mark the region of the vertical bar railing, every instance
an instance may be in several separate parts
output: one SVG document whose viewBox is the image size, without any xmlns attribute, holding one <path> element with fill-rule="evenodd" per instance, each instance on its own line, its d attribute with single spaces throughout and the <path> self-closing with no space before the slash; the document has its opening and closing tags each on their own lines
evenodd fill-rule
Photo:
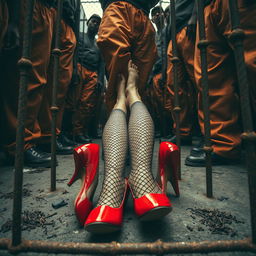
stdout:
<svg viewBox="0 0 256 256">
<path fill-rule="evenodd" d="M 173 65 L 173 75 L 174 95 L 174 109 L 173 109 L 176 127 L 176 143 L 180 150 L 180 155 L 181 153 L 181 149 L 180 144 L 181 146 L 180 135 L 180 112 L 181 110 L 179 100 L 179 96 L 178 71 L 178 65 L 180 60 L 179 59 L 177 50 L 176 31 L 176 21 L 175 4 L 175 0 L 170 0 L 170 6 L 171 14 L 170 12 L 171 22 L 171 32 L 172 48 L 172 52 L 173 58 L 172 56 L 171 61 Z M 179 167 L 178 174 L 180 180 L 181 178 L 181 165 L 179 162 Z"/>
<path fill-rule="evenodd" d="M 166 71 L 167 67 L 167 55 L 165 31 L 165 19 L 162 5 L 163 1 L 162 0 L 159 2 L 160 10 L 160 25 L 161 29 L 160 34 L 160 47 L 161 51 L 160 56 L 162 68 L 161 66 L 161 74 L 160 87 L 163 91 L 163 101 L 161 107 L 159 107 L 160 120 L 161 124 L 161 130 L 160 128 L 161 137 L 165 137 L 168 133 L 167 128 L 167 121 L 165 117 L 164 108 L 166 100 L 165 101 L 166 89 L 165 91 L 166 85 L 166 80 L 167 75 Z"/>
<path fill-rule="evenodd" d="M 52 105 L 50 109 L 52 114 L 51 137 L 51 186 L 50 190 L 55 192 L 56 188 L 56 126 L 57 116 L 59 109 L 56 102 L 58 86 L 59 70 L 59 58 L 61 54 L 60 45 L 61 23 L 62 12 L 63 4 L 63 0 L 59 0 L 58 2 L 57 11 L 56 31 L 55 40 L 55 45 L 53 50 L 52 51 L 54 58 L 53 80 L 52 99 Z"/>
<path fill-rule="evenodd" d="M 32 67 L 32 64 L 30 59 L 31 55 L 32 24 L 34 3 L 34 0 L 25 0 L 26 8 L 23 39 L 22 56 L 18 63 L 20 70 L 20 82 L 19 91 L 18 106 L 17 121 L 16 144 L 15 162 L 14 185 L 13 212 L 12 237 L 12 246 L 18 246 L 21 242 L 21 222 L 22 200 L 23 171 L 24 159 L 24 134 L 27 103 L 27 93 L 28 79 L 29 73 Z"/>
<path fill-rule="evenodd" d="M 78 49 L 80 34 L 80 14 L 82 6 L 81 5 L 81 0 L 77 0 L 77 7 L 75 15 L 75 31 L 74 31 L 76 38 L 77 43 L 76 46 L 74 53 L 73 62 L 74 71 L 76 72 L 76 75 L 78 75 L 77 65 L 78 63 Z M 79 81 L 72 81 L 76 83 Z M 74 97 L 74 101 L 75 103 L 75 99 Z M 75 96 L 75 94 L 72 95 Z"/>
<path fill-rule="evenodd" d="M 253 126 L 252 113 L 250 106 L 249 87 L 245 62 L 244 57 L 244 46 L 243 48 L 244 31 L 241 29 L 240 22 L 237 0 L 229 0 L 229 4 L 231 20 L 232 31 L 230 36 L 230 40 L 234 47 L 234 52 L 236 63 L 237 74 L 240 92 L 240 96 L 242 119 L 244 132 L 241 136 L 245 143 L 244 142 L 246 153 L 246 159 L 248 174 L 249 192 L 251 215 L 252 241 L 256 245 L 256 149 L 255 144 L 256 138 L 256 134 L 253 130 Z"/>
<path fill-rule="evenodd" d="M 207 197 L 213 197 L 212 180 L 212 171 L 211 154 L 212 150 L 211 141 L 210 115 L 209 110 L 209 95 L 208 74 L 207 51 L 207 47 L 209 43 L 206 39 L 205 31 L 204 8 L 204 0 L 196 0 L 197 6 L 198 19 L 199 31 L 199 41 L 197 46 L 200 50 L 201 67 L 202 81 L 201 79 L 202 89 L 202 98 L 204 118 L 204 132 L 205 130 L 204 138 L 205 142 L 204 151 L 206 155 L 206 191 Z"/>
</svg>

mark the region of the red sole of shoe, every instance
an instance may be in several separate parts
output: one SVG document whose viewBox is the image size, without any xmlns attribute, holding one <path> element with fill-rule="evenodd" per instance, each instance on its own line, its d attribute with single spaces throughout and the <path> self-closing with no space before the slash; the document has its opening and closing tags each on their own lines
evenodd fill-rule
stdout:
<svg viewBox="0 0 256 256">
<path fill-rule="evenodd" d="M 157 220 L 165 216 L 171 212 L 172 211 L 172 207 L 158 207 L 156 208 L 155 208 L 147 212 L 143 215 L 139 217 L 139 220 L 142 221 L 150 221 Z"/>
<path fill-rule="evenodd" d="M 119 226 L 114 225 L 109 223 L 99 222 L 95 222 L 97 223 L 92 223 L 85 226 L 85 230 L 92 233 L 102 234 L 111 233 L 119 231 L 121 227 Z"/>
</svg>

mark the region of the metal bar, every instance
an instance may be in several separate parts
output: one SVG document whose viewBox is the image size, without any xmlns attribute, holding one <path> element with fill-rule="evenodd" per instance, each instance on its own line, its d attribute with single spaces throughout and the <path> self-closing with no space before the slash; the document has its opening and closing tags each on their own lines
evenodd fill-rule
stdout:
<svg viewBox="0 0 256 256">
<path fill-rule="evenodd" d="M 248 172 L 249 190 L 251 217 L 252 239 L 253 243 L 256 244 L 256 147 L 255 149 L 256 134 L 253 130 L 252 112 L 250 107 L 249 86 L 247 75 L 246 67 L 244 57 L 244 49 L 243 45 L 244 33 L 240 26 L 240 21 L 238 7 L 236 0 L 229 0 L 229 4 L 231 20 L 232 30 L 230 37 L 230 40 L 234 47 L 234 51 L 236 63 L 237 76 L 238 78 L 240 93 L 240 99 L 242 118 L 244 131 L 241 137 L 244 141 L 245 146 L 247 167 Z"/>
<path fill-rule="evenodd" d="M 18 63 L 20 70 L 20 81 L 19 90 L 18 107 L 17 120 L 16 143 L 15 163 L 14 184 L 13 213 L 12 214 L 13 218 L 12 231 L 12 246 L 18 246 L 21 242 L 21 222 L 22 200 L 23 173 L 24 157 L 24 134 L 26 114 L 27 102 L 27 94 L 28 78 L 32 65 L 30 60 L 31 52 L 30 54 L 31 47 L 32 25 L 34 2 L 33 0 L 28 0 L 25 2 L 26 6 L 25 20 L 24 27 L 22 56 Z"/>
<path fill-rule="evenodd" d="M 197 0 L 198 26 L 199 24 L 199 40 L 198 47 L 200 50 L 201 65 L 202 79 L 202 98 L 204 118 L 204 128 L 205 132 L 204 136 L 205 144 L 204 149 L 206 156 L 206 193 L 209 198 L 213 197 L 212 180 L 212 171 L 211 154 L 212 150 L 211 141 L 210 115 L 209 110 L 209 98 L 208 94 L 209 92 L 208 79 L 208 75 L 207 50 L 208 42 L 206 39 L 205 31 L 204 8 L 204 0 Z"/>
<path fill-rule="evenodd" d="M 85 27 L 85 22 L 87 21 L 84 10 L 83 12 L 83 20 L 82 18 L 83 23 L 83 27 L 82 32 L 83 34 L 82 39 L 84 43 L 84 39 Z M 89 16 L 89 18 L 90 18 L 90 17 Z"/>
<path fill-rule="evenodd" d="M 73 65 L 75 70 L 77 71 L 78 55 L 78 49 L 80 33 L 80 12 L 82 7 L 81 4 L 81 0 L 77 0 L 77 5 L 75 21 L 76 22 L 75 25 L 75 34 L 77 42 L 77 47 L 75 48 L 73 60 Z"/>
<path fill-rule="evenodd" d="M 179 100 L 179 96 L 178 91 L 179 93 L 178 74 L 178 65 L 180 60 L 179 60 L 177 48 L 176 34 L 176 21 L 175 4 L 175 0 L 170 0 L 170 6 L 171 14 L 170 12 L 171 20 L 171 32 L 172 48 L 172 52 L 173 58 L 172 56 L 171 61 L 173 65 L 173 75 L 174 95 L 174 110 L 173 108 L 174 113 L 176 128 L 176 143 L 179 148 L 180 149 L 179 154 L 181 154 L 181 149 L 180 144 L 181 146 L 180 135 L 180 112 L 181 110 Z M 178 174 L 180 180 L 181 178 L 181 163 L 179 163 L 179 167 Z M 179 160 L 180 162 L 180 157 Z"/>
<path fill-rule="evenodd" d="M 18 247 L 14 247 L 10 246 L 10 240 L 5 238 L 0 238 L 0 250 L 8 250 L 12 253 L 25 252 L 34 252 L 60 253 L 73 254 L 88 254 L 86 253 L 95 254 L 113 255 L 130 254 L 146 254 L 163 255 L 169 253 L 182 253 L 186 254 L 197 253 L 229 252 L 241 251 L 256 252 L 256 245 L 252 243 L 250 239 L 238 240 L 227 240 L 192 242 L 163 242 L 160 240 L 150 243 L 119 243 L 115 242 L 107 243 L 88 243 L 41 241 L 37 240 L 23 240 L 21 245 Z"/>
<path fill-rule="evenodd" d="M 51 137 L 51 186 L 50 190 L 55 192 L 56 188 L 56 128 L 57 114 L 59 110 L 56 100 L 57 96 L 58 85 L 59 71 L 59 57 L 61 54 L 60 45 L 61 25 L 61 21 L 63 4 L 63 0 L 59 0 L 58 2 L 57 11 L 57 18 L 56 25 L 55 30 L 56 28 L 55 43 L 55 47 L 52 51 L 54 58 L 53 82 L 52 97 L 52 105 L 50 109 L 52 114 Z"/>
</svg>

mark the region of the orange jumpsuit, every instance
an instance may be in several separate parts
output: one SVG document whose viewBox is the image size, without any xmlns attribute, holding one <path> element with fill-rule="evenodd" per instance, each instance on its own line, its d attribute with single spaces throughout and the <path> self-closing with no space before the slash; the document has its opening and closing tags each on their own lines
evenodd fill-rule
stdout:
<svg viewBox="0 0 256 256">
<path fill-rule="evenodd" d="M 96 87 L 98 80 L 98 76 L 96 71 L 91 71 L 84 67 L 80 64 L 78 62 L 78 68 L 81 78 L 81 84 L 80 89 L 81 87 L 80 96 L 77 105 L 77 109 L 74 114 L 73 121 L 74 119 L 73 128 L 74 135 L 80 135 L 84 133 L 85 122 L 88 122 L 89 119 L 92 114 L 92 112 L 95 108 L 99 97 L 100 96 L 99 92 Z"/>
<path fill-rule="evenodd" d="M 210 117 L 211 123 L 211 136 L 214 152 L 224 157 L 230 158 L 234 158 L 238 157 L 241 140 L 240 136 L 241 132 L 240 121 L 240 108 L 237 84 L 236 70 L 234 57 L 231 46 L 228 40 L 231 30 L 228 0 L 216 0 L 209 5 L 205 9 L 206 37 L 210 44 L 207 49 L 208 68 L 209 90 Z M 254 101 L 252 102 L 255 107 L 255 82 L 252 81 L 256 74 L 256 47 L 255 43 L 256 33 L 256 4 L 246 5 L 246 3 L 250 1 L 238 0 L 241 22 L 241 26 L 244 31 L 246 36 L 244 41 L 245 55 L 245 60 L 248 71 L 251 93 Z M 195 76 L 199 91 L 199 120 L 202 132 L 203 130 L 203 124 L 202 97 L 201 93 L 202 89 L 201 80 L 200 59 L 199 50 L 195 47 Z M 197 41 L 199 40 L 197 34 Z"/>
<path fill-rule="evenodd" d="M 195 91 L 194 64 L 194 53 L 195 43 L 192 39 L 191 41 L 186 34 L 187 32 L 187 27 L 185 27 L 176 35 L 178 55 L 180 61 L 178 64 L 178 75 L 179 97 L 179 104 L 181 108 L 180 117 L 180 135 L 185 136 L 191 135 L 191 130 L 193 122 L 195 121 L 191 121 L 198 118 L 195 115 L 196 108 Z M 172 48 L 172 41 L 170 41 L 167 52 L 168 57 L 167 76 L 167 98 L 165 107 L 173 113 L 174 103 L 174 95 L 173 72 L 173 64 L 170 59 L 173 57 Z M 175 128 L 175 121 L 174 123 L 174 130 Z"/>
<path fill-rule="evenodd" d="M 61 129 L 62 118 L 64 109 L 66 95 L 72 77 L 73 67 L 73 58 L 74 52 L 76 45 L 76 38 L 72 28 L 63 20 L 61 22 L 61 34 L 60 43 L 61 55 L 59 58 L 59 70 L 57 96 L 57 106 L 59 107 L 59 111 L 57 115 L 56 131 L 57 135 L 60 133 Z M 53 76 L 53 58 L 52 56 L 50 67 L 48 73 L 48 77 L 47 86 L 43 96 L 42 105 L 39 114 L 39 121 L 41 129 L 41 135 L 40 142 L 50 142 L 52 117 L 50 109 L 52 102 Z"/>
<path fill-rule="evenodd" d="M 138 83 L 139 87 L 139 92 L 143 100 L 145 99 L 145 86 L 157 55 L 155 41 L 155 31 L 151 22 L 144 12 L 140 9 L 135 8 L 132 4 L 124 1 L 112 2 L 106 9 L 105 9 L 99 30 L 97 42 L 98 46 L 102 52 L 109 78 L 108 88 L 106 94 L 106 100 L 109 110 L 111 110 L 116 102 L 118 77 L 118 73 L 123 73 L 127 79 L 127 64 L 130 59 L 132 59 L 139 69 L 139 79 Z"/>
<path fill-rule="evenodd" d="M 33 146 L 33 140 L 39 138 L 41 135 L 41 129 L 38 120 L 38 116 L 47 80 L 47 72 L 50 60 L 53 31 L 54 21 L 54 13 L 53 9 L 46 6 L 41 0 L 36 0 L 33 15 L 32 43 L 31 52 L 32 70 L 29 77 L 28 87 L 27 112 L 27 117 L 25 123 L 25 150 Z M 19 85 L 19 70 L 17 65 L 17 61 L 20 57 L 20 49 L 14 51 L 5 57 L 9 60 L 5 62 L 3 75 L 1 84 L 4 83 L 3 97 L 4 117 L 5 126 L 4 129 L 4 142 L 10 154 L 14 154 L 15 146 L 15 140 L 17 124 L 17 108 Z M 22 36 L 25 9 L 26 8 L 24 4 L 22 4 L 21 9 L 20 27 L 21 35 Z"/>
</svg>

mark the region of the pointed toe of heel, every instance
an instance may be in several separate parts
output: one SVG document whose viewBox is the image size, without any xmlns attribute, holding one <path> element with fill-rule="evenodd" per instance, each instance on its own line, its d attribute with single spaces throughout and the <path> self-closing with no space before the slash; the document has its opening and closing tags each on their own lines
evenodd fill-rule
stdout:
<svg viewBox="0 0 256 256">
<path fill-rule="evenodd" d="M 102 234 L 116 232 L 120 230 L 122 225 L 123 219 L 123 214 L 124 204 L 126 200 L 128 193 L 128 182 L 129 181 L 125 180 L 125 188 L 122 203 L 121 201 L 120 207 L 111 207 L 107 205 L 102 205 L 98 206 L 92 210 L 85 222 L 84 227 L 86 231 L 97 234 Z"/>
<path fill-rule="evenodd" d="M 109 233 L 115 232 L 119 230 L 120 230 L 122 224 L 123 216 L 123 209 L 119 208 L 113 208 L 109 206 L 105 205 L 101 206 L 99 206 L 92 210 L 87 219 L 85 222 L 84 227 L 86 231 L 93 233 L 102 233 L 100 234 Z"/>
<path fill-rule="evenodd" d="M 155 220 L 160 219 L 171 212 L 172 210 L 172 206 L 170 201 L 166 195 L 162 193 L 163 194 L 155 194 L 151 193 L 153 194 L 147 194 L 139 198 L 134 198 L 134 211 L 141 221 L 151 221 Z"/>
</svg>

